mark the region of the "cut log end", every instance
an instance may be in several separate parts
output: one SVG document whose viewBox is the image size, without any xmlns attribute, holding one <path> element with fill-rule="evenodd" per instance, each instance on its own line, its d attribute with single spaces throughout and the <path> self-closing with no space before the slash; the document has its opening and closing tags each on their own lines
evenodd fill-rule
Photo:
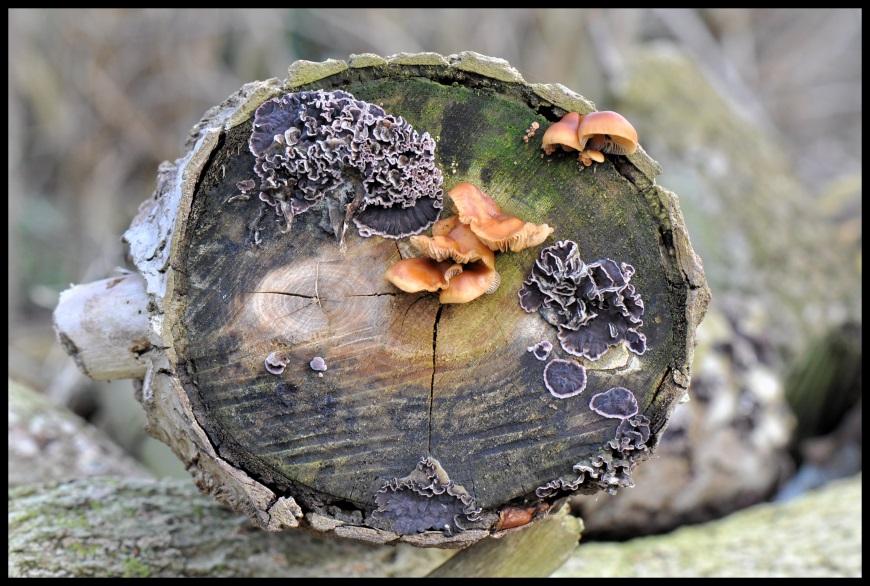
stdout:
<svg viewBox="0 0 870 586">
<path fill-rule="evenodd" d="M 673 196 L 653 185 L 641 170 L 625 157 L 613 157 L 591 173 L 581 173 L 573 156 L 541 157 L 540 137 L 521 140 L 530 123 L 549 124 L 560 112 L 544 105 L 538 88 L 524 84 L 505 63 L 464 54 L 449 64 L 394 64 L 327 72 L 326 77 L 288 85 L 343 90 L 381 107 L 437 139 L 436 162 L 445 174 L 444 190 L 466 180 L 483 188 L 507 213 L 556 228 L 552 238 L 537 248 L 497 255 L 501 286 L 493 293 L 466 304 L 440 305 L 435 294 L 404 294 L 382 279 L 386 269 L 401 257 L 402 241 L 360 237 L 353 226 L 337 241 L 333 223 L 336 211 L 322 202 L 294 216 L 292 232 L 284 233 L 284 220 L 258 198 L 227 200 L 254 175 L 255 159 L 248 148 L 253 108 L 283 90 L 273 82 L 247 86 L 199 124 L 187 156 L 164 170 L 155 198 L 141 210 L 129 233 L 137 238 L 133 256 L 147 280 L 149 318 L 162 348 L 145 380 L 142 396 L 153 432 L 183 456 L 201 485 L 236 507 L 268 521 L 270 507 L 286 496 L 291 503 L 287 526 L 303 523 L 358 539 L 460 547 L 496 531 L 503 507 L 526 508 L 560 499 L 573 490 L 609 490 L 630 485 L 630 470 L 653 446 L 676 401 L 685 394 L 693 333 L 708 299 L 700 264 L 692 252 Z M 631 265 L 630 278 L 645 305 L 640 336 L 610 327 L 611 348 L 590 347 L 581 335 L 566 343 L 546 315 L 520 307 L 518 293 L 542 249 L 560 240 L 573 240 L 586 264 L 604 258 Z M 617 386 L 632 389 L 640 410 L 630 418 L 605 417 L 588 406 L 592 396 Z M 543 380 L 548 362 L 527 351 L 545 339 L 555 348 L 549 359 L 569 360 L 583 381 Z M 71 326 L 57 327 L 78 347 L 92 342 Z M 116 351 L 113 360 L 138 364 L 136 353 Z M 560 107 L 576 106 L 577 94 L 567 94 Z M 108 367 L 88 357 L 88 372 Z M 145 234 L 166 246 L 147 246 Z"/>
</svg>

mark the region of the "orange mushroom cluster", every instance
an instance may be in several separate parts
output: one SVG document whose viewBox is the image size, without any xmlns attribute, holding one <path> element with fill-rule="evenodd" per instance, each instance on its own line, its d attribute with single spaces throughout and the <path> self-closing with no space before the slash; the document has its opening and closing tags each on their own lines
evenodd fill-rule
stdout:
<svg viewBox="0 0 870 586">
<path fill-rule="evenodd" d="M 542 139 L 542 148 L 547 155 L 553 154 L 560 145 L 566 151 L 574 150 L 579 151 L 578 159 L 586 168 L 594 162 L 604 162 L 604 153 L 625 155 L 634 153 L 638 145 L 638 135 L 633 126 L 620 114 L 610 111 L 601 111 L 583 115 L 573 111 L 565 114 L 560 121 L 553 124 L 547 129 Z"/>
<path fill-rule="evenodd" d="M 424 291 L 439 292 L 440 303 L 466 303 L 486 294 L 492 293 L 499 287 L 501 279 L 495 268 L 495 251 L 517 251 L 541 244 L 554 230 L 546 224 L 534 224 L 505 213 L 492 198 L 470 183 L 460 183 L 448 193 L 457 210 L 457 215 L 439 220 L 433 225 L 432 236 L 419 235 L 410 237 L 411 245 L 424 256 L 398 261 L 386 271 L 385 278 L 401 290 L 412 293 Z"/>
</svg>

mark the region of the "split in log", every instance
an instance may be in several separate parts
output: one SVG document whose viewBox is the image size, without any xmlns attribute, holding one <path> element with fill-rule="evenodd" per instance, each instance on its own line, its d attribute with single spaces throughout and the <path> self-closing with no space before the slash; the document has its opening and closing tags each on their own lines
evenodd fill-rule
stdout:
<svg viewBox="0 0 870 586">
<path fill-rule="evenodd" d="M 503 507 L 556 501 L 574 490 L 594 491 L 631 485 L 630 469 L 655 446 L 672 410 L 688 387 L 694 332 L 710 298 L 699 261 L 691 248 L 675 196 L 654 183 L 657 166 L 642 150 L 583 170 L 570 155 L 542 156 L 539 136 L 525 142 L 522 137 L 533 121 L 546 126 L 568 111 L 590 112 L 592 105 L 560 85 L 529 85 L 506 62 L 468 52 L 446 58 L 432 54 L 384 59 L 293 63 L 288 80 L 251 83 L 208 113 L 192 132 L 185 158 L 161 166 L 155 197 L 145 203 L 125 236 L 147 292 L 151 344 L 137 359 L 149 363 L 140 391 L 152 434 L 169 444 L 190 468 L 199 486 L 273 530 L 305 523 L 322 531 L 383 543 L 402 541 L 424 546 L 460 547 L 495 532 Z M 383 271 L 402 256 L 401 242 L 346 231 L 342 247 L 336 239 L 335 217 L 323 200 L 292 218 L 292 227 L 257 197 L 236 197 L 257 178 L 249 142 L 255 108 L 278 95 L 315 89 L 340 90 L 380 107 L 434 137 L 445 190 L 465 180 L 481 187 L 508 213 L 556 228 L 552 240 L 539 247 L 496 257 L 502 284 L 496 292 L 464 305 L 440 305 L 431 294 L 402 294 L 383 280 Z M 631 281 L 642 301 L 645 353 L 616 344 L 599 360 L 577 359 L 585 368 L 585 391 L 564 399 L 544 385 L 545 364 L 526 349 L 548 338 L 559 348 L 555 328 L 519 306 L 518 293 L 542 249 L 557 241 L 574 241 L 586 263 L 607 258 L 633 266 Z M 637 401 L 637 419 L 609 417 L 589 408 L 589 398 L 616 386 L 630 389 Z M 411 519 L 424 518 L 432 505 L 447 512 L 410 530 L 398 510 Z M 56 312 L 60 337 L 76 328 L 60 325 L 69 308 L 61 304 Z M 316 372 L 309 365 L 316 356 L 325 360 L 326 371 Z M 88 333 L 77 338 L 76 347 L 88 347 Z"/>
</svg>

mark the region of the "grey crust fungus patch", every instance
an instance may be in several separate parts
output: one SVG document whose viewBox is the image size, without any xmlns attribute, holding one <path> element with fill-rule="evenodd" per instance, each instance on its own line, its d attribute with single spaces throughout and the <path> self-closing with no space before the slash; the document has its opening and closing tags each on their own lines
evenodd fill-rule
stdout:
<svg viewBox="0 0 870 586">
<path fill-rule="evenodd" d="M 649 448 L 646 444 L 651 435 L 648 417 L 638 414 L 638 405 L 633 393 L 622 387 L 614 387 L 605 392 L 597 394 L 590 400 L 590 408 L 605 417 L 619 420 L 613 438 L 606 443 L 603 450 L 591 458 L 574 465 L 573 469 L 577 475 L 574 479 L 557 478 L 536 489 L 535 494 L 540 498 L 546 498 L 557 494 L 577 491 L 589 494 L 602 490 L 612 495 L 620 488 L 635 486 L 630 475 L 636 463 L 649 455 Z"/>
<path fill-rule="evenodd" d="M 624 341 L 631 352 L 641 355 L 646 351 L 646 336 L 636 330 L 643 324 L 644 303 L 630 281 L 635 271 L 634 266 L 605 258 L 586 265 L 580 257 L 576 242 L 563 240 L 541 250 L 539 256 L 519 292 L 520 306 L 528 313 L 538 312 L 546 321 L 557 328 L 560 345 L 568 354 L 593 360 L 598 359 L 611 347 Z"/>
<path fill-rule="evenodd" d="M 614 387 L 606 391 L 595 395 L 591 398 L 589 406 L 591 410 L 606 418 L 616 418 L 623 419 L 635 416 L 639 410 L 638 402 L 633 392 L 623 387 Z"/>
<path fill-rule="evenodd" d="M 544 368 L 544 382 L 548 390 L 554 397 L 562 399 L 572 397 L 581 393 L 586 388 L 587 378 L 585 368 L 578 363 L 572 360 L 565 360 L 556 358 L 550 361 Z"/>
<path fill-rule="evenodd" d="M 273 375 L 279 375 L 283 373 L 286 367 L 287 363 L 286 357 L 281 352 L 271 352 L 266 358 L 264 362 L 266 370 Z"/>
<path fill-rule="evenodd" d="M 325 361 L 322 357 L 316 356 L 310 361 L 309 365 L 312 370 L 319 372 L 323 372 L 327 370 L 327 365 Z"/>
<path fill-rule="evenodd" d="M 354 99 L 351 94 L 341 91 L 308 91 L 285 94 L 268 100 L 257 108 L 249 141 L 250 152 L 256 157 L 254 170 L 259 180 L 259 198 L 274 208 L 277 215 L 285 220 L 284 232 L 289 231 L 294 216 L 304 212 L 326 197 L 329 210 L 337 209 L 336 220 L 344 216 L 343 232 L 351 216 L 362 237 L 376 235 L 396 239 L 422 232 L 437 220 L 443 206 L 442 174 L 435 162 L 436 141 L 427 133 L 420 134 L 403 118 L 388 114 L 377 105 Z"/>
<path fill-rule="evenodd" d="M 475 506 L 473 497 L 461 486 L 451 481 L 439 462 L 433 458 L 427 457 L 421 460 L 413 471 L 406 477 L 393 479 L 384 484 L 377 492 L 375 498 L 377 507 L 371 515 L 375 521 L 384 525 L 386 529 L 404 535 L 419 533 L 429 530 L 439 530 L 448 535 L 470 528 L 466 525 L 480 520 L 481 509 Z"/>
<path fill-rule="evenodd" d="M 542 361 L 546 360 L 549 356 L 553 348 L 552 343 L 547 340 L 543 340 L 534 345 L 527 347 L 527 351 L 532 353 L 537 360 Z"/>
</svg>

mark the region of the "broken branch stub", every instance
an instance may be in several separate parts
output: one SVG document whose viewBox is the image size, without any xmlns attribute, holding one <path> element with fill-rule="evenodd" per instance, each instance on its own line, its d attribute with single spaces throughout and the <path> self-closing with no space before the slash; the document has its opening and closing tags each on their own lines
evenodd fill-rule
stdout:
<svg viewBox="0 0 870 586">
<path fill-rule="evenodd" d="M 461 547 L 498 532 L 503 510 L 524 510 L 533 524 L 570 491 L 594 491 L 629 486 L 631 469 L 654 447 L 674 406 L 686 391 L 695 329 L 710 299 L 699 260 L 692 251 L 675 196 L 654 184 L 655 163 L 640 148 L 633 156 L 611 155 L 590 169 L 566 153 L 541 156 L 541 134 L 523 138 L 534 121 L 544 128 L 567 111 L 590 112 L 594 106 L 561 85 L 528 84 L 506 62 L 469 52 L 447 57 L 426 53 L 378 60 L 292 64 L 289 79 L 250 83 L 207 113 L 191 132 L 184 158 L 160 166 L 157 191 L 142 207 L 124 237 L 139 274 L 150 345 L 135 357 L 145 370 L 130 368 L 153 435 L 170 445 L 192 472 L 199 487 L 273 531 L 304 524 L 319 531 L 381 543 L 402 541 L 421 546 Z M 400 291 L 384 279 L 385 270 L 399 260 L 403 233 L 427 234 L 434 219 L 455 213 L 442 194 L 464 181 L 481 187 L 505 213 L 555 230 L 542 245 L 496 256 L 501 287 L 469 303 L 439 305 L 437 293 Z M 544 249 L 558 241 L 572 241 L 583 291 L 540 285 L 540 311 L 523 309 L 518 294 Z M 590 398 L 616 386 L 632 390 L 639 409 L 630 419 L 607 418 L 590 408 Z M 61 339 L 95 313 L 62 302 L 55 314 Z M 361 227 L 375 208 L 393 233 L 380 236 Z M 594 339 L 581 350 L 561 339 L 579 333 Z M 72 338 L 82 355 L 93 340 Z M 409 181 L 424 186 L 416 193 L 401 187 Z M 560 311 L 578 319 L 546 320 Z M 555 273 L 548 269 L 537 280 L 544 284 Z M 303 109 L 287 115 L 287 103 Z"/>
</svg>

